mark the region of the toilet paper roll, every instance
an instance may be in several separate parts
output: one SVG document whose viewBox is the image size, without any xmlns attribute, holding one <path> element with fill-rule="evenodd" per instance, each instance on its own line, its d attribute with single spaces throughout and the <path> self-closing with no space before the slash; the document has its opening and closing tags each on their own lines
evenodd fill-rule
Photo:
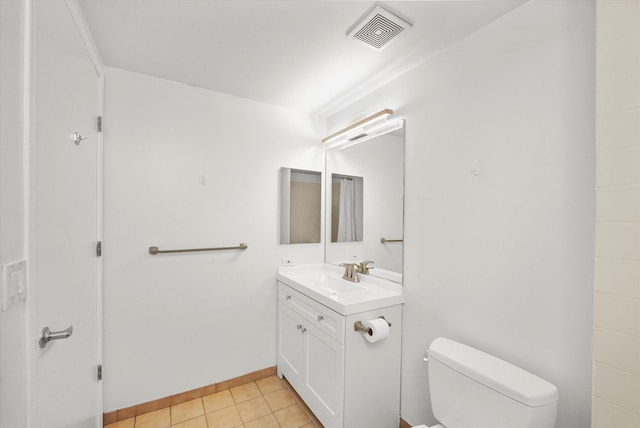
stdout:
<svg viewBox="0 0 640 428">
<path fill-rule="evenodd" d="M 389 336 L 390 332 L 390 328 L 387 321 L 385 319 L 377 318 L 372 320 L 362 321 L 363 326 L 371 331 L 371 335 L 368 334 L 368 332 L 364 332 L 364 336 L 366 340 L 372 343 L 378 342 L 384 339 Z"/>
</svg>

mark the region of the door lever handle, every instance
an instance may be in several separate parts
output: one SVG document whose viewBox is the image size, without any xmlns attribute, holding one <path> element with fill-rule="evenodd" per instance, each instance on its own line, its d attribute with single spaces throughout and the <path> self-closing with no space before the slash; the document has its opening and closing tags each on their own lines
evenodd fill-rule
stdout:
<svg viewBox="0 0 640 428">
<path fill-rule="evenodd" d="M 67 339 L 72 335 L 73 331 L 73 327 L 71 324 L 66 330 L 52 332 L 48 327 L 44 327 L 42 331 L 41 336 L 39 340 L 39 344 L 40 348 L 44 348 L 47 344 L 49 342 L 53 340 Z"/>
</svg>

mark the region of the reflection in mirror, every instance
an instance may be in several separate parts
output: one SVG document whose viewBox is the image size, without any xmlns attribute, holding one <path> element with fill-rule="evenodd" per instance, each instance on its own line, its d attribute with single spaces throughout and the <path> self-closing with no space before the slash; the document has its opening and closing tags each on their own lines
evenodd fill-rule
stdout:
<svg viewBox="0 0 640 428">
<path fill-rule="evenodd" d="M 332 174 L 331 225 L 331 242 L 355 242 L 362 241 L 363 231 L 363 178 L 359 177 L 335 174 Z"/>
<path fill-rule="evenodd" d="M 321 235 L 321 172 L 294 169 L 282 167 L 281 172 L 281 209 L 280 232 L 280 244 L 320 243 Z"/>
<path fill-rule="evenodd" d="M 403 258 L 403 206 L 404 184 L 404 123 L 400 129 L 342 149 L 327 149 L 326 154 L 326 200 L 327 218 L 325 259 L 327 263 L 337 264 L 347 262 L 370 260 L 375 261 L 369 274 L 380 276 L 401 282 Z M 353 187 L 360 189 L 361 210 L 354 218 L 357 231 L 359 217 L 361 230 L 351 235 L 354 239 L 340 240 L 338 231 L 341 219 L 340 192 L 336 188 L 341 188 L 344 178 L 352 178 Z"/>
</svg>

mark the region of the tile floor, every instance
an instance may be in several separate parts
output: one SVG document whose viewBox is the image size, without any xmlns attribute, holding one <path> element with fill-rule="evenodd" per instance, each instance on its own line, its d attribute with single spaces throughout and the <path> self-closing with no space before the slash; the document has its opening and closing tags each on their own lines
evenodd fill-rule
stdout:
<svg viewBox="0 0 640 428">
<path fill-rule="evenodd" d="M 111 424 L 105 426 L 105 428 L 234 428 L 238 427 L 249 428 L 321 428 L 320 424 L 316 422 L 285 383 L 276 376 L 271 376 L 217 393 Z"/>
</svg>

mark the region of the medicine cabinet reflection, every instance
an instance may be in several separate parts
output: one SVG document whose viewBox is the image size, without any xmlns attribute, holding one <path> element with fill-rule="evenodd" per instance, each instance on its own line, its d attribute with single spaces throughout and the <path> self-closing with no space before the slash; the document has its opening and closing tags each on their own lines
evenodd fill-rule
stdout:
<svg viewBox="0 0 640 428">
<path fill-rule="evenodd" d="M 281 199 L 280 244 L 294 244 L 321 243 L 322 193 L 322 178 L 321 172 L 288 168 L 282 167 L 281 172 Z"/>
<path fill-rule="evenodd" d="M 335 264 L 357 261 L 373 260 L 374 264 L 370 274 L 402 282 L 403 248 L 404 176 L 404 121 L 401 121 L 401 128 L 346 147 L 326 150 L 326 193 L 325 262 Z"/>
</svg>

